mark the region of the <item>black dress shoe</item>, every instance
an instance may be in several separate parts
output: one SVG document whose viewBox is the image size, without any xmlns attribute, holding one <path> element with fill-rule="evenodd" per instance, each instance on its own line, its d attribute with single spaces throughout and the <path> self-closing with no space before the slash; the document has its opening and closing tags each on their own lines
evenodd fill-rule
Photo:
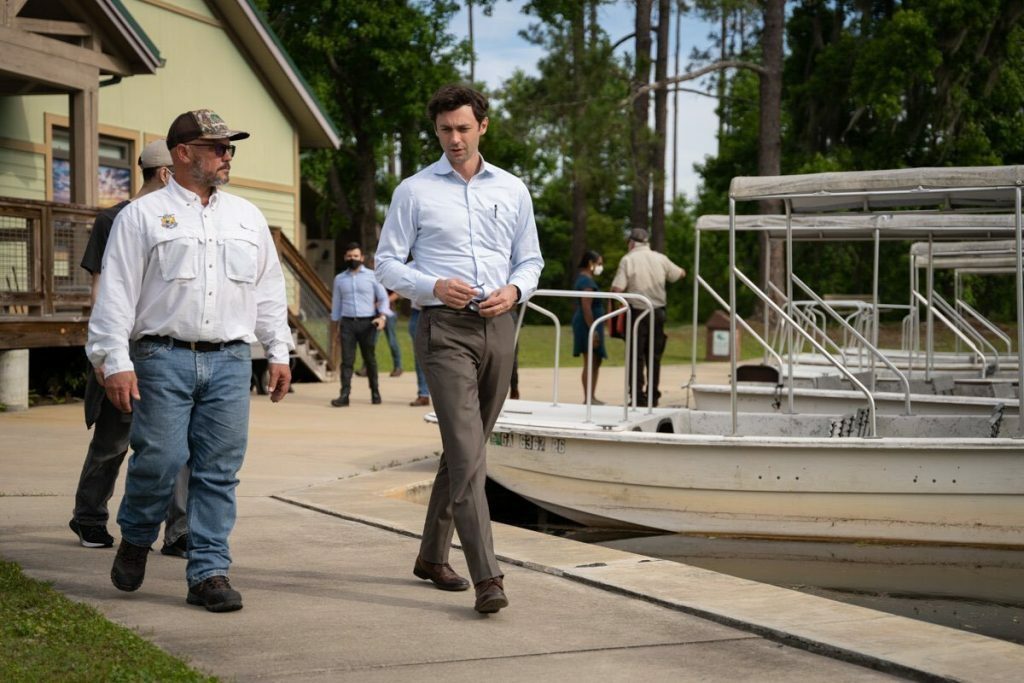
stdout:
<svg viewBox="0 0 1024 683">
<path fill-rule="evenodd" d="M 226 612 L 239 610 L 243 607 L 240 593 L 232 588 L 226 576 L 218 575 L 209 578 L 189 588 L 187 599 L 187 604 L 202 606 L 212 612 Z"/>
<path fill-rule="evenodd" d="M 469 588 L 469 581 L 455 573 L 448 563 L 439 564 L 427 562 L 418 556 L 414 565 L 413 574 L 419 578 L 432 581 L 437 588 L 448 591 L 463 591 Z"/>
<path fill-rule="evenodd" d="M 372 404 L 377 405 L 382 403 L 382 399 L 381 396 L 378 392 L 374 392 L 372 395 Z"/>
<path fill-rule="evenodd" d="M 480 582 L 475 585 L 476 595 L 476 600 L 474 608 L 477 612 L 486 614 L 495 613 L 501 609 L 508 606 L 508 601 L 503 589 L 503 582 L 502 577 L 493 577 Z"/>
<path fill-rule="evenodd" d="M 111 579 L 114 586 L 120 590 L 129 592 L 137 590 L 142 584 L 144 579 L 147 558 L 151 547 L 134 545 L 122 539 L 117 552 L 111 571 Z"/>
<path fill-rule="evenodd" d="M 340 396 L 330 401 L 332 407 L 345 407 L 349 406 L 349 396 Z"/>
</svg>

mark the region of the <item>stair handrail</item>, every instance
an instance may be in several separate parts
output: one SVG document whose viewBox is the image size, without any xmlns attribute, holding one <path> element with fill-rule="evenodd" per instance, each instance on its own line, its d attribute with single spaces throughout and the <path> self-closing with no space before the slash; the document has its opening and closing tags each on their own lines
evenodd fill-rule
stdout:
<svg viewBox="0 0 1024 683">
<path fill-rule="evenodd" d="M 270 227 L 271 234 L 280 259 L 309 290 L 315 298 L 319 301 L 330 311 L 332 303 L 332 293 L 306 259 L 279 227 Z M 307 341 L 321 355 L 330 371 L 336 371 L 338 365 L 332 348 L 324 349 L 300 317 L 288 309 L 288 320 L 290 325 L 301 332 Z M 333 347 L 333 333 L 328 330 L 329 347 Z"/>
</svg>

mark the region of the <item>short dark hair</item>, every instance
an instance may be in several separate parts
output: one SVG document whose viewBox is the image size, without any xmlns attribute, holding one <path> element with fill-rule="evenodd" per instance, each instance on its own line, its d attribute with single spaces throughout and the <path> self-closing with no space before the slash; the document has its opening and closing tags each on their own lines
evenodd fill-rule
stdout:
<svg viewBox="0 0 1024 683">
<path fill-rule="evenodd" d="M 428 115 L 432 122 L 436 122 L 437 116 L 442 113 L 456 110 L 465 105 L 471 106 L 476 122 L 481 123 L 487 117 L 488 101 L 483 94 L 470 87 L 456 84 L 450 84 L 441 87 L 434 95 L 429 102 L 427 108 Z"/>
<path fill-rule="evenodd" d="M 148 168 L 142 168 L 141 170 L 142 172 L 143 182 L 149 182 L 156 174 L 160 167 L 152 167 Z"/>
<path fill-rule="evenodd" d="M 344 249 L 343 254 L 356 249 L 362 251 L 360 243 L 356 242 L 351 242 L 346 245 Z"/>
<path fill-rule="evenodd" d="M 588 267 L 590 263 L 598 260 L 602 258 L 600 254 L 593 250 L 588 250 L 584 252 L 578 265 L 580 269 Z"/>
</svg>

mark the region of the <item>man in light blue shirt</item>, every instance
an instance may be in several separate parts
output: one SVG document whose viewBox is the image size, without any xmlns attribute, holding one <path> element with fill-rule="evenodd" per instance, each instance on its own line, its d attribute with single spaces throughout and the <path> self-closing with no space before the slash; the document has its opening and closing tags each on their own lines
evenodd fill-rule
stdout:
<svg viewBox="0 0 1024 683">
<path fill-rule="evenodd" d="M 350 402 L 351 385 L 357 344 L 362 355 L 371 392 L 372 404 L 380 404 L 382 400 L 379 390 L 377 365 L 375 353 L 376 333 L 383 328 L 390 313 L 387 292 L 377 281 L 372 270 L 363 265 L 363 255 L 359 243 L 348 244 L 344 256 L 346 269 L 337 275 L 333 283 L 331 320 L 339 324 L 342 350 L 341 394 L 330 402 L 333 407 L 347 407 Z"/>
<path fill-rule="evenodd" d="M 508 391 L 513 363 L 515 327 L 511 309 L 535 290 L 543 265 L 529 191 L 518 178 L 484 161 L 477 148 L 488 126 L 486 97 L 471 88 L 451 85 L 439 89 L 427 107 L 444 154 L 439 161 L 400 183 L 393 196 L 376 253 L 377 277 L 385 287 L 409 298 L 422 309 L 414 349 L 423 366 L 441 432 L 443 451 L 429 501 L 420 552 L 413 573 L 445 590 L 467 590 L 470 583 L 455 573 L 447 561 L 454 532 L 457 528 L 476 591 L 475 610 L 491 614 L 507 606 L 502 574 L 495 557 L 484 487 L 486 476 L 486 443 Z M 415 269 L 406 263 L 415 253 Z"/>
</svg>

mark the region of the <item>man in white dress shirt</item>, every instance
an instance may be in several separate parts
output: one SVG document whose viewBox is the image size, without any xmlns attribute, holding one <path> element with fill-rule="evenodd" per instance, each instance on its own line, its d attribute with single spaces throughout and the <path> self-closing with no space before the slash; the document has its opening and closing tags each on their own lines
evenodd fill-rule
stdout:
<svg viewBox="0 0 1024 683">
<path fill-rule="evenodd" d="M 171 125 L 166 139 L 176 172 L 166 187 L 130 203 L 116 218 L 104 257 L 101 286 L 91 319 L 86 351 L 94 367 L 102 368 L 107 396 L 117 409 L 134 414 L 130 440 L 133 450 L 118 518 L 122 539 L 110 574 L 118 590 L 136 591 L 143 582 L 147 557 L 166 510 L 176 473 L 187 462 L 191 467 L 187 510 L 190 534 L 187 602 L 218 613 L 242 609 L 241 595 L 227 581 L 231 559 L 227 543 L 236 515 L 235 490 L 247 443 L 251 366 L 250 343 L 260 341 L 268 357 L 271 400 L 277 402 L 286 397 L 291 379 L 287 356 L 293 345 L 288 324 L 283 274 L 266 221 L 254 204 L 218 189 L 228 182 L 235 146 L 230 142 L 247 138 L 249 133 L 230 129 L 216 113 L 203 109 L 180 114 Z"/>
<path fill-rule="evenodd" d="M 424 369 L 441 431 L 443 451 L 429 502 L 420 550 L 413 573 L 445 590 L 466 590 L 470 585 L 447 564 L 453 533 L 457 529 L 476 591 L 475 610 L 490 614 L 507 606 L 502 574 L 494 554 L 488 506 L 484 490 L 486 475 L 486 443 L 508 392 L 514 358 L 515 324 L 511 312 L 516 303 L 535 291 L 543 265 L 529 192 L 520 179 L 484 161 L 477 148 L 488 126 L 486 97 L 471 88 L 453 85 L 440 88 L 427 107 L 444 154 L 440 160 L 401 183 L 393 195 L 376 254 L 376 275 L 385 287 L 407 297 L 422 308 L 414 350 Z M 407 263 L 411 253 L 415 253 L 415 269 Z"/>
</svg>

